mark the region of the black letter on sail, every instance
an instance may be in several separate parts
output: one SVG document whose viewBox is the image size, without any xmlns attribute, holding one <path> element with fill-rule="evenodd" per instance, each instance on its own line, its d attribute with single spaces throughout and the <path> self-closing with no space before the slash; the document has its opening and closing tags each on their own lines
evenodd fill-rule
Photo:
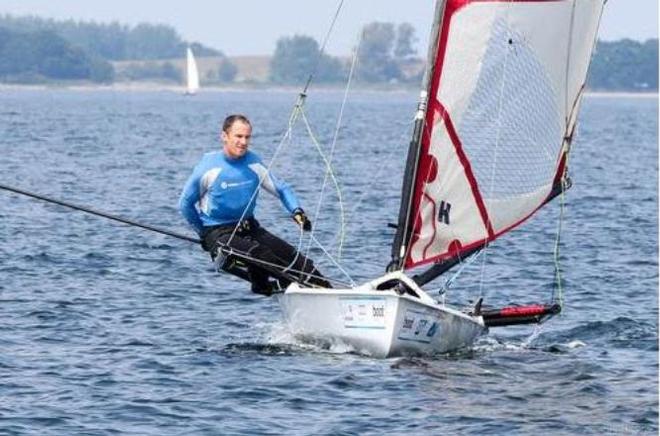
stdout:
<svg viewBox="0 0 660 436">
<path fill-rule="evenodd" d="M 448 225 L 450 224 L 450 212 L 451 204 L 444 201 L 441 201 L 439 206 L 438 219 L 439 222 L 443 222 Z"/>
</svg>

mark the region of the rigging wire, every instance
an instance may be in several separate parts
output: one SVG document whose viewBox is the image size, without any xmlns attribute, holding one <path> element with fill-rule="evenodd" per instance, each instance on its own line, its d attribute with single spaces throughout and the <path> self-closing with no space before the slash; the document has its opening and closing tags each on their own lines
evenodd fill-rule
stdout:
<svg viewBox="0 0 660 436">
<path fill-rule="evenodd" d="M 378 166 L 375 174 L 369 176 L 370 180 L 365 188 L 363 188 L 361 193 L 352 209 L 348 213 L 348 217 L 353 217 L 362 206 L 364 203 L 368 195 L 373 193 L 372 187 L 377 183 L 381 183 L 381 176 L 388 163 L 392 162 L 392 158 L 395 153 L 402 152 L 395 146 L 391 147 L 388 147 L 388 151 L 384 158 L 379 160 L 382 162 Z M 397 143 L 401 142 L 408 136 L 408 132 L 404 129 L 410 127 L 415 122 L 414 117 L 410 122 L 400 123 L 401 130 L 403 132 L 399 141 L 395 141 Z M 352 232 L 349 228 L 347 233 Z"/>
<path fill-rule="evenodd" d="M 249 201 L 233 231 L 227 243 L 230 244 L 244 218 L 249 207 L 255 199 L 257 194 L 260 190 L 264 180 L 273 165 L 280 150 L 288 137 L 290 139 L 294 125 L 302 111 L 306 97 L 306 93 L 318 69 L 328 41 L 336 23 L 338 17 L 343 5 L 344 0 L 340 0 L 330 25 L 327 31 L 317 57 L 314 67 L 307 80 L 302 91 L 300 93 L 290 115 L 286 130 L 271 159 L 267 167 L 267 172 L 261 178 L 258 186 Z"/>
<path fill-rule="evenodd" d="M 6 185 L 0 183 L 0 189 L 33 198 L 86 213 L 122 223 L 131 226 L 140 228 L 197 244 L 201 243 L 200 239 L 177 233 L 167 229 L 142 223 L 105 212 L 56 199 L 51 197 L 27 191 Z M 248 254 L 238 251 L 230 247 L 222 246 L 221 251 L 226 255 L 232 255 L 266 267 L 278 270 L 282 270 L 282 265 L 276 264 L 252 257 Z M 342 281 L 310 274 L 304 271 L 300 270 L 289 269 L 289 271 L 310 277 L 329 280 L 330 282 L 345 285 L 348 283 Z"/>
<path fill-rule="evenodd" d="M 341 256 L 345 234 L 345 215 L 341 192 L 339 185 L 333 172 L 331 164 L 333 160 L 345 108 L 360 49 L 362 38 L 361 32 L 354 52 L 344 93 L 332 140 L 329 157 L 326 162 L 326 169 L 314 216 L 314 221 L 318 218 L 323 200 L 324 193 L 328 178 L 331 177 L 334 183 L 337 192 L 340 211 L 340 230 L 338 236 L 337 262 L 341 261 Z M 312 134 L 307 118 L 303 115 L 307 129 L 319 152 L 323 158 L 322 151 L 318 143 Z M 310 247 L 308 245 L 307 254 Z M 312 228 L 312 236 L 314 231 Z"/>
<path fill-rule="evenodd" d="M 283 271 L 285 272 L 289 271 L 292 266 L 294 265 L 298 258 L 300 254 L 300 249 L 302 245 L 304 230 L 302 226 L 299 226 L 299 235 L 298 242 L 296 246 L 296 253 L 292 261 L 287 265 Z"/>
<path fill-rule="evenodd" d="M 245 217 L 248 210 L 256 198 L 264 182 L 265 178 L 269 176 L 270 170 L 275 161 L 276 158 L 287 139 L 291 136 L 294 124 L 302 109 L 302 104 L 304 104 L 304 96 L 300 95 L 289 118 L 288 127 L 278 145 L 267 167 L 267 171 L 260 176 L 258 185 L 244 209 L 231 234 L 226 245 L 230 245 Z"/>
<path fill-rule="evenodd" d="M 564 300 L 562 282 L 560 259 L 560 249 L 562 226 L 564 220 L 565 206 L 565 198 L 566 182 L 565 178 L 562 178 L 562 188 L 559 200 L 559 217 L 557 226 L 557 230 L 553 252 L 554 268 L 556 285 L 553 289 L 551 296 L 551 302 L 557 301 L 563 310 Z M 567 168 L 569 158 L 569 154 L 567 152 L 566 157 L 565 168 Z"/>
<path fill-rule="evenodd" d="M 322 159 L 326 168 L 326 178 L 324 182 L 326 181 L 328 174 L 333 181 L 337 193 L 340 209 L 340 226 L 342 234 L 345 224 L 344 209 L 340 187 L 333 170 L 330 161 L 323 152 L 319 142 L 314 133 L 304 111 L 300 114 L 308 134 L 318 153 Z M 319 200 L 316 207 L 314 219 L 316 219 L 320 211 L 320 207 L 322 202 L 323 191 L 325 187 L 325 183 L 324 183 L 321 191 Z M 306 255 L 308 254 L 311 243 L 311 240 L 306 251 Z M 339 248 L 341 251 L 341 238 L 340 240 Z M 329 158 L 332 159 L 332 154 Z"/>
<path fill-rule="evenodd" d="M 502 73 L 498 100 L 497 119 L 497 123 L 494 148 L 493 155 L 494 155 L 491 168 L 491 173 L 489 191 L 490 196 L 492 197 L 495 184 L 495 175 L 497 166 L 499 145 L 500 145 L 502 122 L 502 113 L 505 87 L 507 76 L 507 70 L 510 52 L 514 46 L 510 43 L 506 45 L 505 55 L 503 63 Z M 487 256 L 488 258 L 489 244 L 487 241 L 483 249 L 484 253 L 481 266 L 479 288 L 479 296 L 483 298 L 485 296 L 484 291 L 484 284 Z M 508 2 L 505 14 L 506 29 L 509 30 L 509 23 L 512 4 Z M 511 35 L 505 40 L 512 41 Z"/>
<path fill-rule="evenodd" d="M 330 253 L 327 252 L 327 251 L 321 243 L 315 238 L 313 234 L 310 234 L 310 239 L 314 241 L 328 257 L 334 264 L 347 278 L 350 282 L 352 287 L 353 286 L 357 285 L 356 284 L 354 280 L 352 278 L 338 262 L 334 260 Z"/>
<path fill-rule="evenodd" d="M 344 281 L 336 279 L 332 279 L 327 277 L 309 273 L 307 271 L 290 268 L 286 271 L 282 265 L 260 259 L 238 251 L 230 247 L 220 247 L 223 254 L 227 256 L 235 256 L 253 263 L 279 271 L 285 274 L 289 273 L 289 272 L 298 274 L 300 277 L 315 278 L 346 286 L 348 283 Z"/>
<path fill-rule="evenodd" d="M 201 243 L 200 239 L 177 233 L 160 227 L 144 224 L 115 215 L 60 200 L 47 196 L 27 191 L 6 185 L 0 183 L 0 189 L 40 200 L 90 214 L 98 216 L 132 226 L 142 228 L 154 232 L 195 243 Z"/>
<path fill-rule="evenodd" d="M 379 159 L 380 163 L 377 167 L 375 174 L 369 176 L 369 180 L 365 188 L 361 188 L 361 194 L 355 202 L 353 207 L 347 213 L 347 222 L 351 220 L 363 206 L 368 196 L 373 194 L 372 188 L 376 183 L 380 183 L 382 174 L 388 166 L 387 164 L 393 161 L 392 158 L 396 153 L 400 153 L 402 151 L 395 146 L 387 148 L 387 154 L 381 159 Z M 397 124 L 402 132 L 401 137 L 396 143 L 403 143 L 400 141 L 409 135 L 405 128 L 415 123 L 414 118 L 407 122 L 402 122 Z M 382 263 L 376 263 L 366 262 L 362 258 L 359 264 L 370 267 L 377 271 L 382 270 Z M 356 231 L 348 226 L 344 238 Z M 339 232 L 337 232 L 333 239 L 338 238 Z"/>
<path fill-rule="evenodd" d="M 325 51 L 328 42 L 344 3 L 344 0 L 340 0 L 330 25 L 326 33 L 322 43 L 314 66 L 302 90 L 299 94 L 291 113 L 287 124 L 287 128 L 273 154 L 267 166 L 267 171 L 260 178 L 259 183 L 233 230 L 227 243 L 228 246 L 235 236 L 250 206 L 255 200 L 257 195 L 261 188 L 266 177 L 268 177 L 271 168 L 275 162 L 280 151 L 286 142 L 291 140 L 293 128 L 300 115 L 306 120 L 303 109 L 308 89 L 312 82 L 315 76 Z"/>
<path fill-rule="evenodd" d="M 325 156 L 320 146 L 320 145 L 313 132 L 310 124 L 304 112 L 301 112 L 304 123 L 308 133 L 318 152 L 325 164 L 326 168 L 326 178 L 329 175 L 333 181 L 337 192 L 340 209 L 341 224 L 340 231 L 340 241 L 339 250 L 341 253 L 341 242 L 345 224 L 344 210 L 340 187 L 332 169 L 330 162 Z M 352 283 L 354 283 L 353 279 L 348 274 L 325 248 L 313 235 L 314 229 L 310 233 L 310 238 L 306 249 L 305 256 L 309 258 L 309 252 L 311 248 L 312 240 L 316 242 L 333 264 L 338 267 L 340 271 L 346 275 Z M 315 220 L 318 215 L 322 199 L 320 199 L 316 209 Z"/>
<path fill-rule="evenodd" d="M 375 174 L 369 176 L 370 181 L 367 185 L 367 187 L 363 189 L 361 195 L 355 203 L 355 206 L 349 211 L 349 215 L 352 216 L 359 210 L 369 194 L 372 194 L 372 187 L 377 183 L 381 183 L 381 175 L 386 166 L 387 163 L 391 162 L 394 154 L 402 151 L 394 147 L 389 147 L 389 150 L 384 159 L 381 159 L 381 165 L 379 165 Z M 400 125 L 403 130 L 414 123 L 414 119 L 409 122 L 403 123 Z M 402 133 L 401 140 L 408 136 L 408 131 Z"/>
<path fill-rule="evenodd" d="M 344 3 L 344 0 L 340 0 L 337 7 L 334 15 L 331 21 L 331 23 L 321 45 L 314 67 L 305 84 L 301 93 L 302 94 L 306 94 L 307 90 L 311 83 L 319 67 L 322 58 L 325 53 L 325 49 Z"/>
<path fill-rule="evenodd" d="M 449 289 L 453 284 L 456 279 L 461 275 L 465 268 L 466 268 L 473 263 L 480 257 L 484 250 L 480 250 L 473 255 L 468 257 L 465 261 L 461 261 L 459 264 L 460 266 L 450 278 L 446 280 L 442 287 L 440 289 L 440 294 L 446 294 L 449 290 Z"/>
</svg>

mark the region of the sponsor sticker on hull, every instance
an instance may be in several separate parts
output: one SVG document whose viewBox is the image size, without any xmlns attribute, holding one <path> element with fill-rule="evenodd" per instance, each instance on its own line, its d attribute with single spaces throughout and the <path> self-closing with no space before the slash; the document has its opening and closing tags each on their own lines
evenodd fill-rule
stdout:
<svg viewBox="0 0 660 436">
<path fill-rule="evenodd" d="M 386 299 L 382 297 L 348 297 L 341 300 L 344 327 L 354 329 L 385 329 L 386 323 Z"/>
<path fill-rule="evenodd" d="M 425 312 L 411 309 L 407 309 L 404 315 L 403 321 L 397 333 L 397 339 L 407 341 L 411 341 L 423 343 L 430 343 L 433 338 L 440 332 L 440 324 L 439 319 Z"/>
</svg>

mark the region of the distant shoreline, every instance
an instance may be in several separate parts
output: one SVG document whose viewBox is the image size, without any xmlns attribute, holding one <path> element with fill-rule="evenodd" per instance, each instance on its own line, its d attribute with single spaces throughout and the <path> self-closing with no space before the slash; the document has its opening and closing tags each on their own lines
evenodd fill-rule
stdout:
<svg viewBox="0 0 660 436">
<path fill-rule="evenodd" d="M 81 83 L 23 84 L 14 84 L 0 83 L 0 91 L 34 91 L 63 90 L 87 92 L 94 91 L 139 92 L 164 92 L 183 93 L 185 90 L 183 86 L 156 82 L 121 82 L 108 85 Z M 263 83 L 218 85 L 203 87 L 199 94 L 221 92 L 251 92 L 258 91 L 298 93 L 301 87 L 293 86 L 275 85 Z M 585 96 L 591 98 L 617 97 L 626 98 L 658 98 L 659 92 L 608 91 L 586 91 Z M 386 93 L 417 92 L 417 88 L 410 86 L 384 85 L 355 86 L 351 89 L 356 92 L 382 92 Z M 344 91 L 345 87 L 332 85 L 317 85 L 312 92 L 335 92 Z"/>
<path fill-rule="evenodd" d="M 658 92 L 635 92 L 627 91 L 629 92 L 619 91 L 610 91 L 612 92 L 604 91 L 586 91 L 585 94 L 586 97 L 600 98 L 605 97 L 627 97 L 650 98 L 658 98 Z"/>
</svg>

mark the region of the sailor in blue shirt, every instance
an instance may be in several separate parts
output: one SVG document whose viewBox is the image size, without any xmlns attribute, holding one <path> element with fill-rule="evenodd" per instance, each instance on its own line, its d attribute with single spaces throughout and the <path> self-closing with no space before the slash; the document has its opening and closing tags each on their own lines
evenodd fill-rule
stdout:
<svg viewBox="0 0 660 436">
<path fill-rule="evenodd" d="M 221 135 L 223 146 L 222 150 L 205 154 L 194 169 L 184 188 L 179 201 L 179 209 L 187 221 L 202 238 L 202 245 L 219 263 L 220 268 L 251 282 L 253 292 L 270 295 L 276 284 L 268 278 L 275 277 L 283 289 L 291 283 L 290 277 L 308 286 L 331 287 L 329 283 L 314 266 L 312 261 L 300 254 L 291 245 L 265 230 L 253 216 L 260 187 L 279 198 L 294 220 L 306 231 L 311 231 L 311 225 L 291 188 L 273 176 L 254 152 L 248 150 L 252 130 L 250 121 L 244 115 L 230 115 L 223 123 Z M 228 248 L 233 251 L 227 256 Z"/>
</svg>

